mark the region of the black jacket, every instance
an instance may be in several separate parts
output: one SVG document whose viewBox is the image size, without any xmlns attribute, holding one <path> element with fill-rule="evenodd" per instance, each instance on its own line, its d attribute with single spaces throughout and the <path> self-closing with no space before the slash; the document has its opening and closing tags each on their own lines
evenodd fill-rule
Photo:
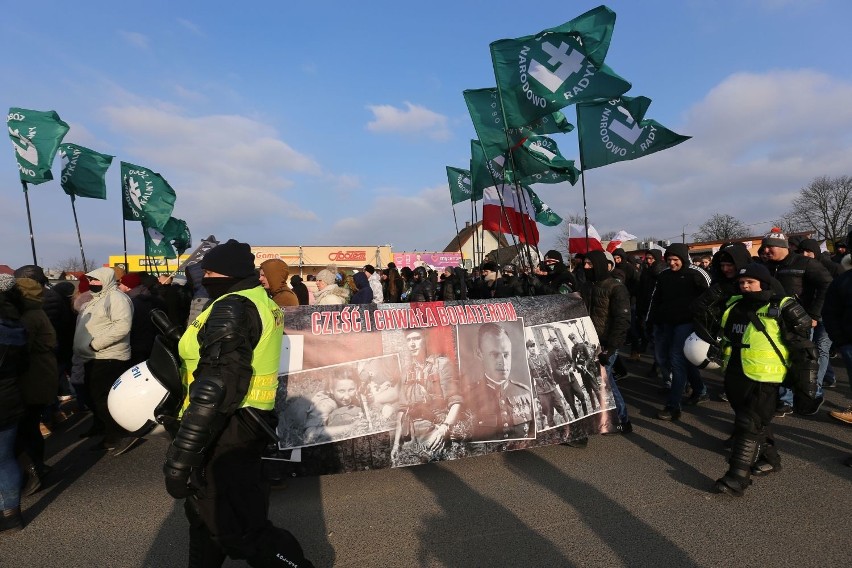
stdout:
<svg viewBox="0 0 852 568">
<path fill-rule="evenodd" d="M 778 262 L 770 262 L 766 264 L 770 272 L 782 285 L 787 294 L 796 298 L 814 320 L 820 320 L 823 304 L 828 287 L 831 283 L 831 276 L 818 260 L 805 257 L 791 251 L 786 258 Z"/>
<path fill-rule="evenodd" d="M 659 274 L 649 310 L 649 320 L 656 324 L 670 324 L 677 325 L 692 322 L 691 306 L 696 299 L 702 295 L 709 286 L 709 277 L 706 272 L 696 267 L 685 264 L 680 270 L 676 271 L 666 268 Z"/>
<path fill-rule="evenodd" d="M 598 336 L 600 344 L 604 350 L 613 351 L 620 348 L 624 345 L 630 324 L 630 297 L 626 286 L 608 272 L 605 255 L 600 251 L 590 251 L 586 257 L 593 263 L 593 268 L 586 272 L 586 280 L 581 287 L 580 292 Z"/>
<path fill-rule="evenodd" d="M 842 346 L 852 344 L 852 269 L 842 274 L 832 282 L 827 291 L 822 309 L 823 323 L 829 336 L 834 344 Z"/>
<path fill-rule="evenodd" d="M 658 275 L 665 269 L 665 265 L 663 264 L 661 251 L 654 249 L 647 252 L 655 258 L 654 264 L 644 266 L 639 275 L 639 281 L 636 296 L 636 314 L 639 321 L 645 321 L 647 318 L 652 296 L 657 282 Z"/>
</svg>

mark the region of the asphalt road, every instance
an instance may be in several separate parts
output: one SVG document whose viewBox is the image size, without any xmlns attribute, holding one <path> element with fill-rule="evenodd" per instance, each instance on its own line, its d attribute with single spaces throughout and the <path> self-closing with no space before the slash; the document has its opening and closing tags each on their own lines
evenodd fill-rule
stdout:
<svg viewBox="0 0 852 568">
<path fill-rule="evenodd" d="M 838 388 L 828 389 L 823 410 L 815 417 L 788 416 L 774 421 L 784 471 L 758 479 L 740 500 L 707 491 L 727 467 L 722 442 L 730 430 L 733 415 L 727 404 L 718 400 L 719 378 L 706 374 L 714 395 L 712 402 L 685 411 L 680 422 L 662 422 L 652 418 L 662 402 L 652 381 L 643 377 L 649 360 L 628 364 L 635 373 L 619 382 L 631 412 L 634 434 L 592 437 L 588 449 L 553 446 L 396 470 L 384 470 L 291 480 L 287 488 L 272 495 L 270 516 L 275 523 L 294 532 L 318 567 L 398 567 L 431 566 L 465 567 L 678 566 L 744 566 L 763 567 L 848 565 L 849 526 L 847 514 L 852 508 L 852 469 L 841 464 L 852 452 L 852 427 L 830 419 L 826 412 L 849 404 L 849 381 L 837 358 Z M 88 426 L 90 417 L 76 414 L 48 439 L 49 464 L 55 467 L 44 490 L 22 501 L 27 527 L 17 534 L 0 536 L 0 566 L 184 567 L 187 557 L 187 525 L 181 507 L 164 490 L 160 470 L 167 441 L 151 439 L 124 456 L 112 457 L 87 450 L 94 442 L 77 438 Z"/>
</svg>

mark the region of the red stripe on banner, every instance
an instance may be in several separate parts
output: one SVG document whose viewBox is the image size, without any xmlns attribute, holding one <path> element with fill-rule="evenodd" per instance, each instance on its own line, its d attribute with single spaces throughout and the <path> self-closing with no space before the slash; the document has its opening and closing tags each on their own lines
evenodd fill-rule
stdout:
<svg viewBox="0 0 852 568">
<path fill-rule="evenodd" d="M 572 237 L 568 239 L 569 252 L 574 253 L 579 253 L 584 254 L 592 250 L 598 250 L 603 251 L 604 249 L 600 241 L 590 236 L 588 240 L 588 250 L 586 246 L 586 238 L 582 236 L 580 237 Z"/>
<path fill-rule="evenodd" d="M 520 242 L 525 243 L 538 244 L 539 240 L 539 233 L 535 222 L 529 216 L 507 206 L 502 210 L 504 214 L 501 216 L 501 207 L 498 205 L 486 204 L 483 207 L 483 228 L 490 231 L 515 234 Z"/>
<path fill-rule="evenodd" d="M 606 251 L 611 253 L 613 252 L 621 245 L 622 241 L 613 240 L 608 243 L 608 244 L 606 248 Z"/>
</svg>

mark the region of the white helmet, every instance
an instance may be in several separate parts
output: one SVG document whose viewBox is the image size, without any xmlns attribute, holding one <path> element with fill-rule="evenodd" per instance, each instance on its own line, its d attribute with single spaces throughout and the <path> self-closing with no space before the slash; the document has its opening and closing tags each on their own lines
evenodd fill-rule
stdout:
<svg viewBox="0 0 852 568">
<path fill-rule="evenodd" d="M 175 356 L 164 346 L 159 337 L 155 341 L 155 346 L 149 359 L 130 368 L 121 375 L 112 386 L 108 396 L 108 409 L 113 418 L 120 426 L 136 436 L 143 436 L 170 417 L 175 417 L 183 400 L 183 390 Z"/>
<path fill-rule="evenodd" d="M 694 331 L 686 340 L 684 346 L 684 355 L 691 363 L 701 369 L 715 370 L 721 367 L 717 358 L 709 358 L 708 355 L 711 345 L 707 342 L 700 338 Z"/>
</svg>

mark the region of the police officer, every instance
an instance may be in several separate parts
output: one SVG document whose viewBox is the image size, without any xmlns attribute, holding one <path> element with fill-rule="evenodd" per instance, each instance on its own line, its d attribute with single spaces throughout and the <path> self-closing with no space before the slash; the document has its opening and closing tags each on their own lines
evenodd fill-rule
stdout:
<svg viewBox="0 0 852 568">
<path fill-rule="evenodd" d="M 812 318 L 792 297 L 782 297 L 773 293 L 771 277 L 766 267 L 752 262 L 739 271 L 739 283 L 741 295 L 730 298 L 721 320 L 725 391 L 735 414 L 733 445 L 727 473 L 714 484 L 715 491 L 740 497 L 750 484 L 751 475 L 764 475 L 781 469 L 780 460 L 769 425 L 773 417 L 779 388 L 787 373 L 788 361 L 792 369 L 793 387 L 813 396 L 816 390 L 816 349 L 808 340 Z M 808 365 L 801 365 L 797 358 L 809 353 Z M 802 376 L 795 369 L 805 369 L 805 385 L 799 380 Z"/>
<path fill-rule="evenodd" d="M 267 519 L 269 487 L 262 473 L 262 453 L 270 440 L 269 431 L 275 427 L 273 409 L 278 381 L 277 376 L 283 328 L 283 314 L 259 283 L 249 245 L 232 239 L 208 252 L 201 263 L 204 272 L 203 285 L 210 295 L 210 302 L 184 333 L 179 343 L 183 382 L 188 394 L 179 428 L 167 453 L 164 471 L 167 491 L 175 498 L 185 498 L 185 509 L 190 525 L 189 567 L 220 567 L 226 556 L 245 560 L 255 567 L 312 567 L 297 541 L 288 531 L 276 527 Z"/>
<path fill-rule="evenodd" d="M 464 397 L 468 408 L 474 414 L 473 441 L 495 441 L 515 439 L 535 438 L 532 393 L 528 386 L 510 379 L 512 360 L 512 346 L 510 338 L 504 328 L 495 323 L 484 323 L 479 329 L 477 338 L 476 355 L 482 363 L 484 371 L 483 377 L 469 385 L 469 396 Z"/>
</svg>

